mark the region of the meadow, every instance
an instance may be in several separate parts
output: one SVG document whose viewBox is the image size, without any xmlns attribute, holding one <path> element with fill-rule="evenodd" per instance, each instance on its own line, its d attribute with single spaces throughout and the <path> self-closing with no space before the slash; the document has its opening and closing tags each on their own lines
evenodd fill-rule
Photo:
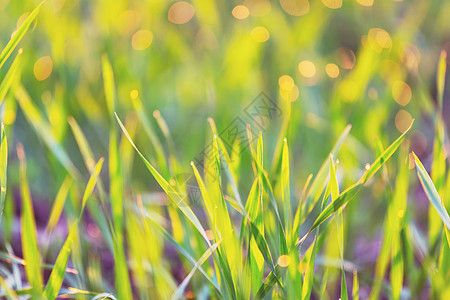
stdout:
<svg viewBox="0 0 450 300">
<path fill-rule="evenodd" d="M 450 1 L 440 0 L 247 0 L 243 1 L 87 0 L 0 0 L 0 209 L 0 298 L 14 299 L 450 299 L 450 181 L 448 128 L 450 112 L 447 69 L 450 47 Z"/>
</svg>

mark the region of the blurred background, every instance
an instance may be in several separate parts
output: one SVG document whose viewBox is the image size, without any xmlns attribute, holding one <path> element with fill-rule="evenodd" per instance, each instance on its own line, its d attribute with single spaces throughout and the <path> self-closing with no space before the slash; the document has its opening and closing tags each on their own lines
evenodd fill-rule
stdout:
<svg viewBox="0 0 450 300">
<path fill-rule="evenodd" d="M 12 92 L 8 94 L 1 108 L 1 119 L 5 122 L 10 152 L 8 198 L 18 198 L 19 175 L 15 144 L 21 141 L 27 154 L 29 180 L 35 205 L 38 228 L 46 225 L 54 198 L 67 173 L 41 136 L 50 135 L 66 152 L 85 181 L 89 175 L 67 120 L 71 117 L 77 121 L 92 148 L 95 159 L 109 156 L 108 134 L 112 127 L 119 134 L 120 129 L 108 110 L 103 88 L 102 57 L 108 57 L 112 65 L 116 87 L 116 112 L 134 136 L 134 141 L 146 156 L 155 159 L 155 150 L 136 111 L 144 111 L 154 128 L 158 128 L 158 117 L 164 117 L 174 145 L 163 143 L 163 151 L 168 154 L 173 146 L 182 172 L 191 172 L 189 162 L 195 159 L 212 139 L 207 118 L 213 118 L 220 133 L 238 118 L 243 129 L 248 122 L 256 134 L 262 131 L 265 141 L 265 162 L 270 167 L 275 149 L 283 137 L 278 136 L 283 122 L 289 113 L 287 106 L 291 103 L 290 124 L 286 135 L 291 152 L 291 173 L 295 195 L 299 195 L 309 174 L 316 173 L 347 124 L 352 124 L 352 130 L 339 155 L 339 163 L 345 187 L 359 179 L 365 164 L 374 160 L 374 142 L 376 137 L 386 146 L 408 128 L 412 118 L 416 119 L 410 139 L 411 148 L 428 167 L 433 144 L 436 88 L 435 77 L 439 55 L 442 49 L 450 50 L 450 2 L 443 0 L 310 0 L 181 1 L 95 0 L 47 0 L 38 17 L 20 45 L 23 49 L 21 68 L 21 81 L 38 113 L 51 132 L 40 132 L 28 120 Z M 350 204 L 348 210 L 370 212 L 350 215 L 353 224 L 348 258 L 363 264 L 375 261 L 383 221 L 385 181 L 377 176 L 358 202 Z M 0 0 L 0 48 L 4 47 L 14 31 L 39 1 Z M 126 198 L 131 199 L 140 193 L 159 193 L 160 189 L 143 164 L 131 155 L 124 158 Z M 246 110 L 262 92 L 280 112 L 264 129 L 246 114 Z M 420 227 L 426 220 L 427 200 L 418 186 L 411 200 L 411 215 Z M 94 254 L 101 258 L 105 247 L 95 223 L 86 222 Z M 252 174 L 248 150 L 243 150 L 241 188 L 246 195 L 252 182 L 244 179 Z M 7 209 L 17 216 L 7 218 L 12 232 L 19 232 L 18 219 L 19 201 L 7 201 Z M 450 110 L 447 92 L 444 96 L 444 118 L 448 125 Z M 140 99 L 143 107 L 137 110 L 135 99 Z M 158 137 L 163 141 L 165 133 L 157 129 Z M 130 147 L 125 139 L 120 147 Z M 0 77 L 4 76 L 7 68 L 3 68 Z M 107 171 L 101 174 L 107 180 Z"/>
</svg>

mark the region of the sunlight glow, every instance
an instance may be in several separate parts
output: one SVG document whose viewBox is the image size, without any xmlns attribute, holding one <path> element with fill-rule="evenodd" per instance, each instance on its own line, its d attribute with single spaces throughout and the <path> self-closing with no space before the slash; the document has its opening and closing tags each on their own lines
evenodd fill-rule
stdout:
<svg viewBox="0 0 450 300">
<path fill-rule="evenodd" d="M 363 6 L 369 7 L 373 5 L 374 0 L 357 0 L 358 3 Z"/>
<path fill-rule="evenodd" d="M 409 127 L 412 121 L 412 117 L 409 112 L 408 112 L 404 110 L 399 110 L 396 115 L 395 118 L 395 124 L 397 129 L 402 133 L 406 131 Z"/>
<path fill-rule="evenodd" d="M 282 90 L 288 91 L 292 90 L 295 84 L 293 79 L 291 76 L 287 75 L 282 75 L 278 80 L 279 85 Z"/>
<path fill-rule="evenodd" d="M 184 1 L 180 1 L 173 4 L 170 8 L 168 14 L 168 20 L 173 23 L 176 24 L 184 24 L 190 21 L 193 17 L 195 13 L 195 10 L 193 6 L 189 3 Z"/>
<path fill-rule="evenodd" d="M 330 63 L 326 65 L 326 71 L 327 75 L 331 78 L 337 78 L 339 76 L 340 70 L 339 72 L 339 68 L 336 64 L 332 63 Z"/>
<path fill-rule="evenodd" d="M 236 18 L 240 20 L 246 19 L 249 15 L 250 14 L 249 10 L 246 6 L 242 5 L 238 5 L 234 7 L 232 11 L 232 15 Z"/>
<path fill-rule="evenodd" d="M 296 16 L 300 16 L 304 15 L 308 13 L 310 9 L 310 4 L 308 0 L 280 0 L 281 7 L 282 7 L 285 12 L 291 15 Z"/>
<path fill-rule="evenodd" d="M 333 9 L 337 9 L 341 7 L 342 7 L 342 0 L 322 0 L 322 3 L 327 7 Z"/>
<path fill-rule="evenodd" d="M 281 255 L 278 259 L 278 265 L 281 267 L 285 267 L 289 266 L 291 259 L 288 255 Z"/>
<path fill-rule="evenodd" d="M 313 62 L 306 60 L 299 63 L 298 67 L 300 74 L 304 76 L 305 77 L 309 78 L 313 77 L 316 73 L 316 68 Z"/>
<path fill-rule="evenodd" d="M 133 36 L 132 39 L 132 45 L 133 49 L 138 50 L 144 50 L 148 48 L 151 44 L 153 40 L 153 33 L 145 29 L 137 31 Z"/>
<path fill-rule="evenodd" d="M 251 31 L 251 35 L 253 39 L 257 42 L 261 43 L 265 42 L 269 39 L 270 35 L 268 30 L 265 27 L 260 26 L 253 28 L 253 30 Z"/>
<path fill-rule="evenodd" d="M 392 95 L 395 101 L 399 104 L 403 106 L 406 106 L 410 101 L 412 96 L 412 92 L 410 87 L 409 86 L 409 85 L 402 81 L 397 81 L 393 84 L 392 91 Z"/>
<path fill-rule="evenodd" d="M 36 78 L 38 81 L 42 81 L 49 77 L 52 72 L 53 67 L 53 63 L 51 57 L 49 56 L 45 56 L 40 58 L 35 62 L 34 67 L 34 74 Z"/>
</svg>

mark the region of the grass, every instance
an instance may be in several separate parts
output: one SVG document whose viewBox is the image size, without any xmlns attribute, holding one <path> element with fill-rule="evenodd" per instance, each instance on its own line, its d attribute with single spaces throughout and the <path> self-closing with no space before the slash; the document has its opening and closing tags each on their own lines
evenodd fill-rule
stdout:
<svg viewBox="0 0 450 300">
<path fill-rule="evenodd" d="M 1 44 L 0 65 L 1 136 L 0 149 L 1 218 L 0 275 L 0 296 L 11 299 L 88 299 L 380 299 L 449 298 L 450 222 L 449 214 L 450 176 L 447 162 L 446 87 L 447 46 L 437 55 L 446 26 L 430 30 L 434 15 L 438 24 L 450 7 L 438 1 L 417 5 L 393 3 L 367 5 L 346 3 L 336 11 L 329 8 L 340 1 L 324 1 L 312 4 L 309 13 L 297 17 L 284 5 L 265 3 L 266 14 L 245 1 L 252 17 L 240 21 L 239 7 L 226 3 L 193 1 L 194 19 L 185 24 L 169 24 L 172 3 L 63 3 L 43 2 L 21 17 L 8 42 Z M 3 22 L 15 24 L 16 4 L 8 3 L 0 7 Z M 376 22 L 386 17 L 386 28 L 366 27 L 358 15 L 370 12 Z M 39 65 L 43 36 L 51 47 L 51 65 Z M 334 22 L 351 27 L 342 43 Z M 331 63 L 340 70 L 336 77 L 328 71 Z M 80 34 L 86 24 L 96 29 Z M 424 31 L 434 35 L 422 41 Z M 291 61 L 304 61 L 293 69 Z M 326 51 L 336 48 L 335 57 Z M 250 102 L 244 100 L 260 95 Z"/>
</svg>

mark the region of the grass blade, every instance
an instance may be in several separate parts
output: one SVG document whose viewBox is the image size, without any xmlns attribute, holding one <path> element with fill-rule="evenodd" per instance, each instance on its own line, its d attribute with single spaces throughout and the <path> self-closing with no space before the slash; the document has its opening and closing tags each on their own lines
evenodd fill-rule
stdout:
<svg viewBox="0 0 450 300">
<path fill-rule="evenodd" d="M 72 242 L 75 237 L 76 229 L 78 225 L 78 221 L 77 219 L 71 227 L 67 238 L 62 248 L 59 253 L 53 269 L 51 273 L 48 281 L 44 290 L 44 295 L 47 299 L 52 300 L 56 299 L 63 282 L 71 249 Z"/>
<path fill-rule="evenodd" d="M 317 247 L 317 234 L 314 240 L 312 251 L 310 252 L 310 256 L 309 256 L 303 284 L 302 289 L 301 299 L 304 300 L 310 299 L 311 293 L 312 292 L 314 275 L 315 262 Z"/>
<path fill-rule="evenodd" d="M 218 241 L 218 242 L 214 244 L 206 250 L 204 254 L 203 254 L 195 265 L 192 270 L 179 286 L 175 292 L 172 297 L 172 299 L 182 299 L 183 293 L 186 287 L 197 269 L 211 256 L 216 249 L 220 243 L 222 241 Z"/>
<path fill-rule="evenodd" d="M 322 165 L 319 170 L 312 183 L 305 201 L 304 213 L 309 214 L 320 197 L 326 185 L 326 181 L 329 169 L 329 159 L 327 158 Z M 337 157 L 341 146 L 345 139 L 348 135 L 351 129 L 351 125 L 348 125 L 338 139 L 331 152 L 333 157 Z"/>
<path fill-rule="evenodd" d="M 26 166 L 25 155 L 22 144 L 17 144 L 17 154 L 20 161 L 20 177 L 21 183 L 22 207 L 21 224 L 22 236 L 22 249 L 25 262 L 25 270 L 28 281 L 31 286 L 33 297 L 39 298 L 42 292 L 42 288 L 43 282 L 41 270 L 41 259 L 38 248 L 36 228 L 34 213 L 26 172 Z"/>
<path fill-rule="evenodd" d="M 289 152 L 286 137 L 283 141 L 282 159 L 281 166 L 281 184 L 282 200 L 284 211 L 284 215 L 286 235 L 289 242 L 289 247 L 291 246 L 293 241 L 291 229 L 292 227 L 292 221 L 290 191 L 290 184 L 289 179 L 290 181 L 289 158 Z"/>
<path fill-rule="evenodd" d="M 7 172 L 8 154 L 8 150 L 7 139 L 4 126 L 4 123 L 1 123 L 1 131 L 0 154 L 0 183 L 1 187 L 0 188 L 0 224 L 1 222 L 6 198 Z"/>
<path fill-rule="evenodd" d="M 439 216 L 449 231 L 450 229 L 450 218 L 435 187 L 430 177 L 426 171 L 423 165 L 413 151 L 413 156 L 414 156 L 417 174 L 427 197 L 436 210 Z"/>
<path fill-rule="evenodd" d="M 16 31 L 15 31 L 10 40 L 3 50 L 0 55 L 0 69 L 21 40 L 27 31 L 31 24 L 35 19 L 39 12 L 41 7 L 44 3 L 46 1 L 43 1 L 30 13 L 26 19 Z"/>
<path fill-rule="evenodd" d="M 83 213 L 88 199 L 91 195 L 94 189 L 102 167 L 105 158 L 101 157 L 95 166 L 94 171 L 91 175 L 85 189 L 82 200 L 82 204 L 79 216 L 78 220 L 79 218 L 80 220 Z"/>
<path fill-rule="evenodd" d="M 33 126 L 38 136 L 41 138 L 57 159 L 64 167 L 71 176 L 75 179 L 81 178 L 80 174 L 61 145 L 57 140 L 51 133 L 52 132 L 51 127 L 43 118 L 40 112 L 32 102 L 29 95 L 25 90 L 23 86 L 22 86 L 17 89 L 16 93 L 16 97 L 18 101 L 21 108 L 30 124 Z"/>
<path fill-rule="evenodd" d="M 18 296 L 14 290 L 6 283 L 5 279 L 1 276 L 0 277 L 0 285 L 3 289 L 4 293 L 4 296 L 7 296 L 9 300 L 10 299 L 15 300 L 19 300 Z"/>
<path fill-rule="evenodd" d="M 359 300 L 359 287 L 358 274 L 357 270 L 354 270 L 353 273 L 353 282 L 352 295 L 352 299 L 355 300 Z"/>
<path fill-rule="evenodd" d="M 72 180 L 68 175 L 63 182 L 56 196 L 50 215 L 47 225 L 47 230 L 50 234 L 53 231 L 60 218 L 60 216 L 63 210 L 65 202 L 71 186 L 72 184 Z"/>
<path fill-rule="evenodd" d="M 115 110 L 115 104 L 116 92 L 114 80 L 114 76 L 112 66 L 106 54 L 105 53 L 102 57 L 102 70 L 104 85 L 104 89 L 106 101 L 107 106 L 109 115 L 108 115 L 112 124 L 113 118 L 113 113 Z"/>
<path fill-rule="evenodd" d="M 166 229 L 165 229 L 157 222 L 153 220 L 150 216 L 146 216 L 146 219 L 150 221 L 152 224 L 154 226 L 162 232 L 164 236 L 168 239 L 171 244 L 173 244 L 176 249 L 188 260 L 195 265 L 197 263 L 196 262 L 192 256 L 183 246 L 176 242 Z M 200 265 L 199 269 L 206 279 L 213 285 L 216 290 L 220 293 L 220 288 L 217 283 L 217 282 L 210 278 L 210 277 L 202 267 Z"/>
<path fill-rule="evenodd" d="M 384 164 L 392 155 L 398 148 L 401 144 L 412 127 L 414 123 L 413 119 L 410 125 L 407 130 L 403 132 L 401 136 L 396 140 L 385 150 L 381 156 L 377 158 L 367 171 L 361 180 L 363 184 L 367 182 Z"/>
<path fill-rule="evenodd" d="M 317 218 L 311 227 L 310 232 L 325 221 L 327 219 L 335 212 L 353 198 L 359 191 L 363 184 L 369 180 L 393 154 L 396 151 L 403 141 L 406 135 L 409 131 L 414 121 L 413 121 L 408 129 L 396 140 L 385 150 L 381 156 L 376 159 L 369 169 L 368 169 L 360 180 L 349 188 L 340 194 L 338 198 L 327 206 L 321 213 Z M 302 240 L 307 236 L 305 236 Z"/>
<path fill-rule="evenodd" d="M 437 96 L 439 112 L 442 112 L 443 106 L 444 93 L 445 83 L 446 68 L 447 60 L 447 52 L 444 50 L 442 50 L 440 55 L 437 74 Z"/>
<path fill-rule="evenodd" d="M 196 228 L 200 233 L 205 240 L 209 245 L 209 240 L 207 236 L 203 227 L 196 216 L 183 200 L 183 199 L 170 185 L 158 172 L 148 161 L 138 149 L 134 143 L 116 113 L 115 115 L 117 120 L 122 130 L 127 138 L 139 155 L 141 159 L 155 179 L 168 196 L 171 201 L 181 210 Z"/>
<path fill-rule="evenodd" d="M 8 91 L 15 79 L 19 76 L 20 58 L 22 53 L 22 49 L 19 49 L 19 51 L 10 68 L 0 84 L 0 105 L 3 101 L 3 100 L 7 94 Z"/>
<path fill-rule="evenodd" d="M 143 105 L 141 100 L 139 96 L 132 98 L 134 108 L 143 126 L 145 131 L 150 139 L 152 147 L 154 148 L 156 156 L 156 160 L 158 164 L 159 168 L 161 168 L 161 172 L 164 176 L 168 174 L 168 169 L 167 162 L 165 156 L 164 149 L 149 119 L 145 113 Z"/>
</svg>

